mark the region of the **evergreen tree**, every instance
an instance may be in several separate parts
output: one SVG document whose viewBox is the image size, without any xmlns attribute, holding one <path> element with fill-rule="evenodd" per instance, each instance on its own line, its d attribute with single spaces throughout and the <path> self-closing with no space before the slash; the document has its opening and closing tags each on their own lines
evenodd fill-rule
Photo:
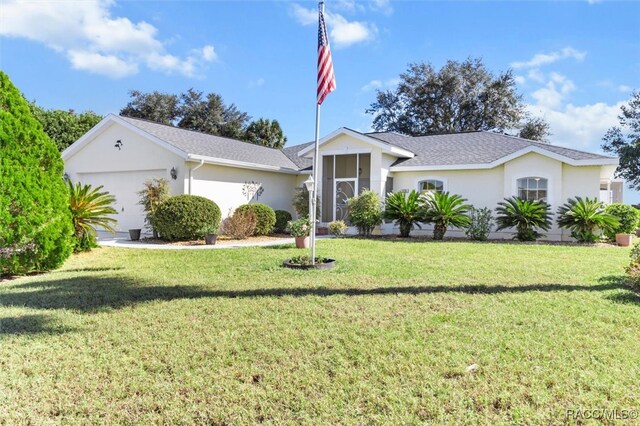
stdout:
<svg viewBox="0 0 640 426">
<path fill-rule="evenodd" d="M 43 271 L 59 267 L 70 254 L 72 249 L 72 228 L 67 189 L 63 177 L 64 165 L 57 147 L 44 132 L 41 126 L 31 113 L 29 105 L 4 72 L 0 71 L 0 275 L 25 273 L 32 271 Z"/>
</svg>

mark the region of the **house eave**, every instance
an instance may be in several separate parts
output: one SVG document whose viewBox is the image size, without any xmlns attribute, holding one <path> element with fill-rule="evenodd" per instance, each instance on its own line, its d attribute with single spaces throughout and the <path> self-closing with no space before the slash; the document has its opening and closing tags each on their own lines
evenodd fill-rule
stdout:
<svg viewBox="0 0 640 426">
<path fill-rule="evenodd" d="M 191 161 L 198 162 L 202 161 L 207 164 L 246 169 L 266 171 L 297 175 L 302 173 L 298 170 L 275 166 L 264 165 L 255 163 L 239 161 L 206 156 L 192 154 L 188 154 L 186 161 Z"/>
</svg>

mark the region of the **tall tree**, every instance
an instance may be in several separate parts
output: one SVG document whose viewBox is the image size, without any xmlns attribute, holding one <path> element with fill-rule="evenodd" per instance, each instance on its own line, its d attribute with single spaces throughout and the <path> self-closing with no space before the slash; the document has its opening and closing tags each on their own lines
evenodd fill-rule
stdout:
<svg viewBox="0 0 640 426">
<path fill-rule="evenodd" d="M 56 146 L 43 131 L 41 126 L 31 113 L 29 105 L 4 72 L 0 71 L 0 275 L 25 273 L 32 271 L 45 271 L 60 266 L 71 252 L 72 227 L 67 189 L 63 177 L 64 163 Z"/>
<path fill-rule="evenodd" d="M 616 176 L 621 177 L 626 180 L 628 184 L 636 190 L 640 190 L 640 91 L 634 91 L 628 104 L 621 107 L 621 113 L 618 117 L 620 125 L 613 127 L 608 130 L 603 138 L 603 143 L 602 148 L 605 152 L 612 153 L 618 156 L 620 161 L 619 165 L 616 171 Z"/>
<path fill-rule="evenodd" d="M 284 135 L 277 119 L 272 121 L 268 119 L 261 118 L 251 122 L 247 128 L 245 138 L 246 141 L 259 145 L 261 145 L 273 148 L 282 148 L 285 146 L 287 139 Z"/>
<path fill-rule="evenodd" d="M 131 100 L 126 107 L 120 111 L 120 115 L 146 119 L 164 124 L 172 125 L 174 124 L 181 128 L 198 131 L 205 133 L 239 139 L 243 139 L 250 116 L 246 113 L 241 111 L 233 104 L 226 105 L 221 96 L 215 93 L 210 93 L 205 96 L 202 92 L 191 88 L 179 95 L 173 95 L 159 92 L 145 93 L 134 90 L 130 92 Z"/>
<path fill-rule="evenodd" d="M 31 102 L 30 107 L 33 116 L 39 121 L 42 126 L 44 131 L 56 145 L 59 151 L 62 151 L 86 133 L 100 121 L 103 117 L 91 111 L 86 111 L 78 114 L 73 109 L 68 111 L 53 109 L 44 109 Z"/>
<path fill-rule="evenodd" d="M 510 69 L 496 76 L 486 68 L 481 59 L 470 58 L 462 62 L 450 60 L 438 71 L 429 63 L 410 64 L 406 72 L 400 75 L 400 82 L 394 91 L 377 91 L 376 100 L 366 111 L 374 116 L 373 127 L 379 131 L 394 131 L 413 136 L 466 131 L 488 131 L 503 132 L 524 127 L 523 121 L 528 118 L 522 96 L 517 93 L 515 80 Z M 540 127 L 544 121 L 540 119 L 536 122 L 531 122 L 527 134 L 535 137 L 548 135 L 548 129 L 532 131 L 532 127 Z"/>
<path fill-rule="evenodd" d="M 521 128 L 518 134 L 519 137 L 526 139 L 533 140 L 545 143 L 549 143 L 548 138 L 551 135 L 550 130 L 550 126 L 544 119 L 537 117 L 530 117 L 523 123 Z"/>
<path fill-rule="evenodd" d="M 129 93 L 131 99 L 125 107 L 120 111 L 120 115 L 136 118 L 145 119 L 159 123 L 169 125 L 173 125 L 180 115 L 179 99 L 177 95 L 163 93 L 156 91 L 147 94 L 137 90 L 131 90 Z"/>
</svg>

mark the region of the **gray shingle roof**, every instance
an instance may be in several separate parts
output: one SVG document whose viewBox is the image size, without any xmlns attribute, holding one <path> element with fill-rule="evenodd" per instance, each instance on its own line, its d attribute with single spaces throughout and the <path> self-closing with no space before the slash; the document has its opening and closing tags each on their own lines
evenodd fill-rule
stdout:
<svg viewBox="0 0 640 426">
<path fill-rule="evenodd" d="M 232 139 L 179 128 L 138 119 L 121 116 L 119 118 L 147 133 L 158 138 L 188 154 L 210 157 L 256 164 L 292 170 L 299 170 L 299 165 L 291 160 L 282 150 L 270 148 Z"/>
<path fill-rule="evenodd" d="M 535 147 L 576 160 L 586 160 L 607 159 L 611 158 L 602 155 L 536 142 L 525 139 L 489 132 L 471 132 L 415 137 L 411 137 L 389 132 L 367 133 L 368 136 L 390 143 L 415 153 L 415 157 L 408 159 L 399 159 L 393 166 L 438 166 L 464 164 L 488 164 L 528 147 Z"/>
<path fill-rule="evenodd" d="M 302 170 L 307 169 L 312 167 L 312 158 L 300 157 L 298 155 L 299 152 L 309 146 L 314 144 L 314 142 L 309 142 L 307 143 L 301 144 L 289 147 L 285 147 L 282 151 L 286 156 Z"/>
</svg>

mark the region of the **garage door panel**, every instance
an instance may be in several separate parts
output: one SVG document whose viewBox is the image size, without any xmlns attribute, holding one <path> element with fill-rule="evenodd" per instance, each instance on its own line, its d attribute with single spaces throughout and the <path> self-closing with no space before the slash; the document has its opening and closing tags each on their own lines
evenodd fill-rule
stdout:
<svg viewBox="0 0 640 426">
<path fill-rule="evenodd" d="M 84 184 L 89 184 L 95 187 L 102 185 L 105 190 L 116 197 L 116 202 L 114 206 L 118 214 L 113 217 L 119 222 L 114 228 L 120 231 L 126 231 L 130 229 L 144 228 L 144 212 L 142 206 L 138 205 L 139 199 L 138 192 L 142 190 L 145 181 L 155 178 L 166 178 L 167 174 L 167 169 L 154 169 L 156 170 L 134 171 L 102 172 L 92 173 L 79 173 L 78 176 L 79 181 Z"/>
</svg>

